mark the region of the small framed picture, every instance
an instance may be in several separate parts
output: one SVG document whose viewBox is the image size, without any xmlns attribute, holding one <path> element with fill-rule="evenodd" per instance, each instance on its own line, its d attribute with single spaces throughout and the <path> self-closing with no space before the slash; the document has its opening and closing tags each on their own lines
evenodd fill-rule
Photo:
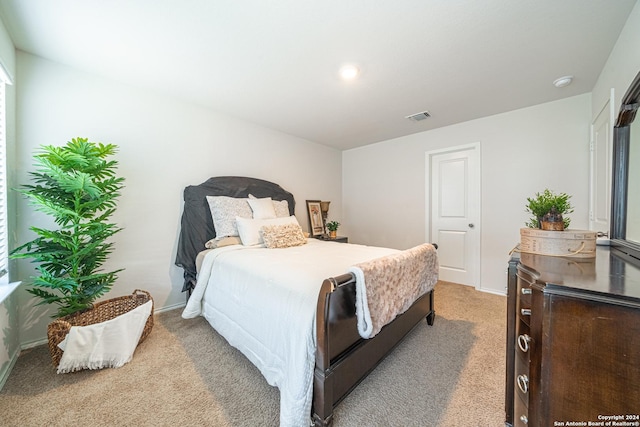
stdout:
<svg viewBox="0 0 640 427">
<path fill-rule="evenodd" d="M 308 200 L 306 201 L 309 220 L 309 231 L 312 236 L 322 235 L 324 230 L 320 203 L 320 200 Z"/>
</svg>

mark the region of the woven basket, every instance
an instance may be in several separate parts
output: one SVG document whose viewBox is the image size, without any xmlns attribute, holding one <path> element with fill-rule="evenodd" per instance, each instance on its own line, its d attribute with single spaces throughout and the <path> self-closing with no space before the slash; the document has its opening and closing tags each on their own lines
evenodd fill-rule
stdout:
<svg viewBox="0 0 640 427">
<path fill-rule="evenodd" d="M 132 294 L 103 301 L 93 304 L 93 308 L 81 312 L 75 313 L 56 319 L 48 325 L 48 344 L 53 363 L 56 367 L 59 365 L 63 352 L 58 346 L 68 334 L 72 326 L 85 326 L 99 323 L 110 320 L 118 316 L 128 312 L 144 304 L 150 300 L 152 301 L 152 307 L 150 315 L 146 322 L 138 344 L 140 344 L 150 333 L 154 323 L 153 316 L 153 299 L 148 291 L 140 290 L 135 290 Z"/>
</svg>

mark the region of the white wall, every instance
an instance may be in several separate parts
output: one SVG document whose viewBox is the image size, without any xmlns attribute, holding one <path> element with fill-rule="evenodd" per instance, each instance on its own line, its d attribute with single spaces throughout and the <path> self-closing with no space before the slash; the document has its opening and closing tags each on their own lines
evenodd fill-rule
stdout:
<svg viewBox="0 0 640 427">
<path fill-rule="evenodd" d="M 593 90 L 592 117 L 595 118 L 602 107 L 606 102 L 609 92 L 613 87 L 615 99 L 614 105 L 615 117 L 618 115 L 622 99 L 631 83 L 640 70 L 640 2 L 638 2 L 632 11 L 603 69 Z M 629 191 L 628 200 L 627 238 L 632 240 L 640 234 L 640 219 L 637 215 L 640 196 L 637 192 Z M 629 182 L 637 183 L 640 172 L 640 166 L 629 169 Z M 640 120 L 637 116 L 633 124 L 632 135 L 640 135 Z M 632 151 L 634 158 L 638 159 L 638 151 Z M 638 150 L 637 145 L 633 149 Z"/>
<path fill-rule="evenodd" d="M 493 292 L 504 292 L 506 278 L 504 274 L 509 251 L 519 240 L 519 229 L 527 218 L 524 208 L 526 198 L 547 187 L 572 194 L 572 202 L 575 208 L 571 228 L 588 228 L 588 198 L 589 154 L 587 148 L 590 124 L 608 100 L 611 88 L 615 90 L 615 110 L 619 109 L 620 99 L 640 69 L 640 2 L 632 11 L 590 95 L 584 95 L 383 142 L 375 145 L 343 152 L 343 234 L 349 235 L 350 241 L 405 249 L 425 241 L 425 212 L 424 153 L 430 150 L 480 141 L 482 153 L 482 255 L 481 289 Z"/>
<path fill-rule="evenodd" d="M 11 370 L 15 363 L 19 355 L 20 350 L 19 337 L 19 326 L 17 316 L 18 311 L 16 302 L 17 298 L 15 294 L 12 294 L 0 304 L 0 334 L 2 339 L 0 341 L 0 391 L 7 379 Z"/>
<path fill-rule="evenodd" d="M 588 225 L 589 154 L 588 149 L 591 99 L 589 93 L 553 102 L 391 140 L 343 152 L 343 198 L 344 232 L 352 242 L 406 249 L 429 240 L 425 233 L 425 153 L 431 150 L 477 142 L 481 142 L 482 195 L 481 290 L 504 293 L 506 284 L 506 268 L 510 250 L 519 242 L 519 230 L 528 218 L 525 210 L 526 198 L 547 188 L 572 195 L 571 201 L 575 208 L 570 228 L 586 229 Z"/>
<path fill-rule="evenodd" d="M 620 34 L 616 43 L 592 91 L 592 118 L 595 118 L 605 104 L 609 96 L 611 88 L 614 88 L 615 94 L 615 111 L 617 116 L 620 106 L 620 102 L 632 80 L 640 71 L 640 2 L 638 2 L 630 14 L 624 27 Z"/>
<path fill-rule="evenodd" d="M 125 268 L 108 297 L 130 294 L 136 288 L 147 290 L 153 295 L 157 309 L 183 304 L 186 296 L 180 292 L 182 285 L 182 269 L 173 266 L 181 215 L 183 187 L 200 183 L 212 176 L 227 175 L 251 176 L 276 182 L 293 193 L 297 203 L 296 215 L 303 228 L 307 228 L 305 199 L 332 200 L 331 208 L 338 216 L 341 210 L 341 154 L 336 150 L 229 117 L 207 109 L 96 77 L 22 52 L 18 52 L 18 141 L 17 176 L 20 183 L 27 183 L 34 149 L 43 144 L 61 145 L 74 137 L 87 137 L 92 141 L 118 144 L 120 150 L 117 159 L 120 163 L 118 171 L 126 180 L 114 221 L 125 229 L 115 237 L 115 251 L 105 269 Z M 23 291 L 20 295 L 21 343 L 25 345 L 44 338 L 50 313 L 41 308 L 33 308 L 29 295 Z M 18 208 L 18 241 L 22 243 L 33 238 L 28 226 L 47 224 L 49 220 L 33 210 L 21 198 Z M 19 279 L 25 280 L 32 271 L 28 263 L 20 262 Z"/>
</svg>

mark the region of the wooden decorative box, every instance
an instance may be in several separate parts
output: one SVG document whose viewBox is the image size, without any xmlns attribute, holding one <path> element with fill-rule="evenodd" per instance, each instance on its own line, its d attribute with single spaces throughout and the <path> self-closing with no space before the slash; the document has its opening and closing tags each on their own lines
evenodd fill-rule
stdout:
<svg viewBox="0 0 640 427">
<path fill-rule="evenodd" d="M 520 228 L 520 234 L 521 238 L 520 245 L 520 252 L 543 255 L 554 256 L 586 258 L 594 258 L 596 253 L 596 238 L 597 232 L 593 231 L 568 229 L 563 231 L 555 231 L 527 228 Z"/>
</svg>

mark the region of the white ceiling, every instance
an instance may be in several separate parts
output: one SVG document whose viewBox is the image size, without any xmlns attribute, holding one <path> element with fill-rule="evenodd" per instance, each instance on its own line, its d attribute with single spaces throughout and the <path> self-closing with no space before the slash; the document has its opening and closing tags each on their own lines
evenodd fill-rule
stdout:
<svg viewBox="0 0 640 427">
<path fill-rule="evenodd" d="M 315 142 L 342 149 L 347 149 L 591 91 L 636 0 L 326 0 L 317 2 L 294 0 L 0 0 L 0 15 L 18 49 L 98 75 L 161 92 Z M 348 83 L 339 79 L 338 68 L 347 63 L 355 63 L 362 71 L 359 79 Z M 551 84 L 558 76 L 575 75 L 574 83 L 560 90 Z M 412 122 L 403 117 L 426 110 L 433 116 L 426 121 Z"/>
</svg>

